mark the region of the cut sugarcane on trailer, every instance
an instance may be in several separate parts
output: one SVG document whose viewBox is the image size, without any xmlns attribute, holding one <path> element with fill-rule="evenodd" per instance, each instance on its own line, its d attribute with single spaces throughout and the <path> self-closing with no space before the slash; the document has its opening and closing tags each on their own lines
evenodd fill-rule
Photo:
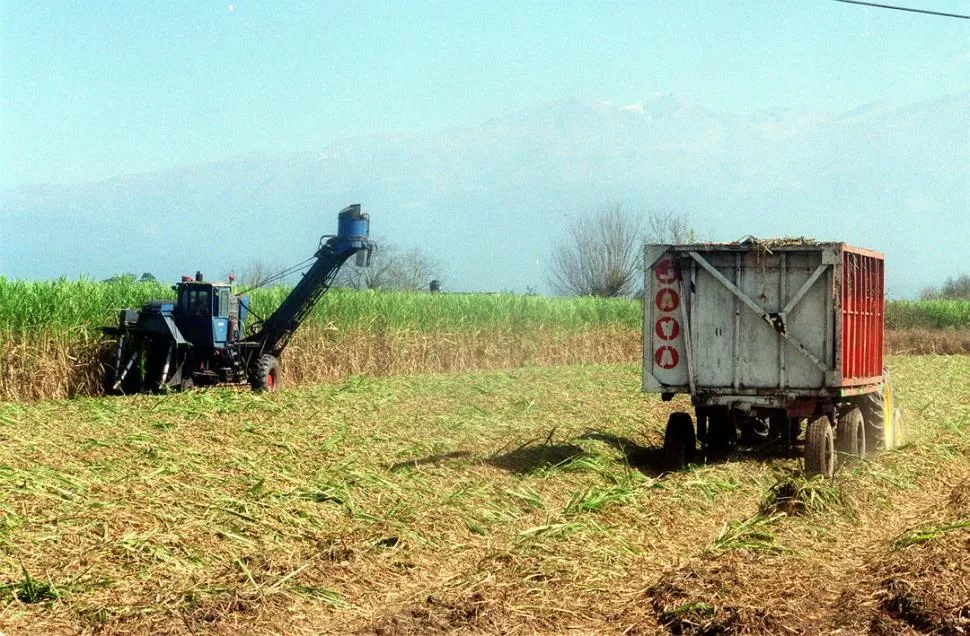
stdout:
<svg viewBox="0 0 970 636">
<path fill-rule="evenodd" d="M 774 440 L 790 446 L 803 441 L 806 473 L 832 475 L 840 460 L 895 446 L 897 421 L 888 374 L 883 365 L 884 307 L 884 257 L 879 253 L 839 243 L 819 243 L 804 239 L 752 240 L 726 244 L 646 245 L 645 251 L 643 392 L 658 393 L 667 401 L 680 392 L 691 395 L 695 416 L 680 411 L 669 416 L 664 438 L 664 455 L 670 467 L 681 467 L 693 459 L 698 443 L 705 454 L 738 443 Z"/>
</svg>

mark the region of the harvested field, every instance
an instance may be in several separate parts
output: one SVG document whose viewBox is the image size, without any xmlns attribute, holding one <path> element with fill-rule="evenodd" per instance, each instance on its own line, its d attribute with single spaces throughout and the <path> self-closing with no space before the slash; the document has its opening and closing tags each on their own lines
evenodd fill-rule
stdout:
<svg viewBox="0 0 970 636">
<path fill-rule="evenodd" d="M 381 378 L 352 377 L 331 385 L 299 387 L 269 395 L 223 389 L 174 395 L 0 404 L 0 630 L 9 633 L 447 633 L 836 633 L 963 633 L 968 629 L 966 484 L 970 476 L 970 357 L 913 356 L 890 359 L 907 427 L 905 447 L 848 467 L 829 483 L 799 478 L 797 459 L 753 451 L 676 474 L 661 474 L 657 459 L 667 412 L 688 406 L 639 394 L 638 365 L 570 367 Z"/>
</svg>

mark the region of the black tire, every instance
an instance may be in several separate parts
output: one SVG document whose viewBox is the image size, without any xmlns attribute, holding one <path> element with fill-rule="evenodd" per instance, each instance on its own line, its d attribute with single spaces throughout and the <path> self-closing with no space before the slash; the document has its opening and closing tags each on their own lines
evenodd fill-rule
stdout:
<svg viewBox="0 0 970 636">
<path fill-rule="evenodd" d="M 732 413 L 728 409 L 718 413 L 708 421 L 708 446 L 713 451 L 723 451 L 728 449 L 735 443 L 737 436 L 736 426 Z"/>
<path fill-rule="evenodd" d="M 686 412 L 675 412 L 670 415 L 666 426 L 663 447 L 663 454 L 665 463 L 668 470 L 680 470 L 693 460 L 696 448 L 696 437 L 692 417 Z"/>
<path fill-rule="evenodd" d="M 862 396 L 859 403 L 863 418 L 866 431 L 867 452 L 873 454 L 879 451 L 885 450 L 893 444 L 891 439 L 887 445 L 885 425 L 885 410 L 884 397 L 881 390 Z"/>
<path fill-rule="evenodd" d="M 834 436 L 832 427 L 827 416 L 821 416 L 810 423 L 806 431 L 805 450 L 805 473 L 810 476 L 818 474 L 830 479 L 834 474 L 836 457 L 834 443 Z"/>
<path fill-rule="evenodd" d="M 249 379 L 252 389 L 257 392 L 273 392 L 280 389 L 281 381 L 281 368 L 278 360 L 275 356 L 268 354 L 262 354 L 251 370 Z"/>
<path fill-rule="evenodd" d="M 839 417 L 836 429 L 836 447 L 840 455 L 841 464 L 852 458 L 864 459 L 867 451 L 866 443 L 867 437 L 862 411 L 856 406 Z"/>
</svg>

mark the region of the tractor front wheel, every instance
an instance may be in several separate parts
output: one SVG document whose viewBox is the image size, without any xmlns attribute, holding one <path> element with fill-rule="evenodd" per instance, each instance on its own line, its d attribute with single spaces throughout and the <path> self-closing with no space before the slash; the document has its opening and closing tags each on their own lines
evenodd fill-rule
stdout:
<svg viewBox="0 0 970 636">
<path fill-rule="evenodd" d="M 275 356 L 269 354 L 265 354 L 260 356 L 250 373 L 250 383 L 253 390 L 257 392 L 271 392 L 279 390 L 281 382 L 281 369 L 279 361 Z"/>
</svg>

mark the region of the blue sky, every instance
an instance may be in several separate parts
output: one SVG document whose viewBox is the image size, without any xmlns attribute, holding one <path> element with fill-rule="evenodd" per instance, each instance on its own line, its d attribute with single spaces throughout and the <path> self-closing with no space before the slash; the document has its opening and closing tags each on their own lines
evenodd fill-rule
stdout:
<svg viewBox="0 0 970 636">
<path fill-rule="evenodd" d="M 248 2 L 17 2 L 2 0 L 0 14 L 0 187 L 46 182 L 72 183 L 218 160 L 243 153 L 314 149 L 338 138 L 396 131 L 426 131 L 455 126 L 473 126 L 498 115 L 570 96 L 629 104 L 657 92 L 671 93 L 714 109 L 736 112 L 775 107 L 803 106 L 838 111 L 875 101 L 902 104 L 970 90 L 970 21 L 847 5 L 828 0 L 611 2 Z M 970 14 L 970 0 L 900 0 L 903 5 Z"/>
</svg>

